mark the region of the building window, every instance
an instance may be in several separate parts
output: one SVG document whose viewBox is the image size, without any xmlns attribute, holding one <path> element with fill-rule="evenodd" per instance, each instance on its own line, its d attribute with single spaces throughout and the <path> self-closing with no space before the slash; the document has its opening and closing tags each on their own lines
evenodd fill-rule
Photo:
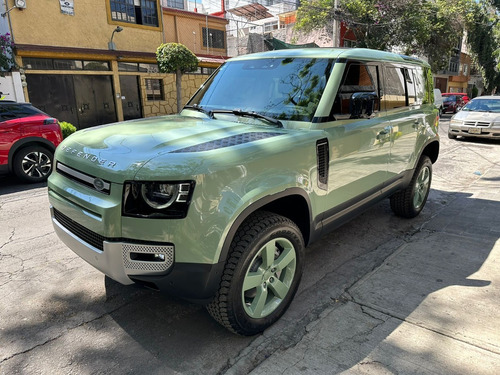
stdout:
<svg viewBox="0 0 500 375">
<path fill-rule="evenodd" d="M 463 64 L 463 75 L 466 76 L 468 75 L 468 64 Z"/>
<path fill-rule="evenodd" d="M 159 101 L 164 100 L 163 89 L 163 80 L 161 79 L 145 79 L 147 100 L 150 101 Z"/>
<path fill-rule="evenodd" d="M 188 73 L 191 74 L 196 74 L 209 75 L 213 74 L 216 70 L 216 68 L 200 67 L 198 67 L 197 70 Z"/>
<path fill-rule="evenodd" d="M 264 32 L 270 32 L 274 30 L 277 30 L 279 26 L 278 24 L 278 20 L 275 21 L 267 23 L 264 24 Z"/>
<path fill-rule="evenodd" d="M 347 48 L 352 48 L 356 47 L 357 42 L 352 40 L 344 39 L 344 43 L 343 46 Z"/>
<path fill-rule="evenodd" d="M 224 49 L 225 47 L 225 31 L 214 29 L 208 29 L 208 34 L 206 28 L 202 28 L 203 42 L 203 46 L 206 47 L 211 48 Z M 207 38 L 209 42 L 208 44 L 207 42 Z"/>
<path fill-rule="evenodd" d="M 105 71 L 109 71 L 110 69 L 109 62 L 105 61 L 90 61 L 74 60 L 54 59 L 32 58 L 23 58 L 23 64 L 25 69 L 34 70 L 82 70 Z"/>
<path fill-rule="evenodd" d="M 111 18 L 116 21 L 152 26 L 158 26 L 158 13 L 156 0 L 110 0 Z"/>
<path fill-rule="evenodd" d="M 457 62 L 450 61 L 449 67 L 449 71 L 454 73 L 458 73 L 459 71 L 459 63 Z"/>
<path fill-rule="evenodd" d="M 167 7 L 179 9 L 185 9 L 184 6 L 184 1 L 182 0 L 167 0 Z"/>
</svg>

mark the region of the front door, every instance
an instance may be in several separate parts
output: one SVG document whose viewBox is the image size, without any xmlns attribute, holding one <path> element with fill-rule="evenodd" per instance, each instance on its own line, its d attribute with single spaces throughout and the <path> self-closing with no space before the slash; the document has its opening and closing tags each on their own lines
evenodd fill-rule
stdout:
<svg viewBox="0 0 500 375">
<path fill-rule="evenodd" d="M 122 101 L 123 112 L 124 120 L 128 120 L 140 118 L 142 117 L 140 96 L 139 91 L 139 76 L 120 76 L 120 82 Z"/>
</svg>

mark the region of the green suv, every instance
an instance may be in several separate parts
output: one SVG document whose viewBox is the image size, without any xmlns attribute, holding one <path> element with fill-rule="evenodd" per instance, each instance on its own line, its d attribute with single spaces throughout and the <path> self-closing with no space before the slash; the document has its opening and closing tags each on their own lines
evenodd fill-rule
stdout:
<svg viewBox="0 0 500 375">
<path fill-rule="evenodd" d="M 433 104 L 432 76 L 426 63 L 410 57 L 366 49 L 307 49 L 268 52 L 234 58 L 219 68 L 196 93 L 179 115 L 157 117 L 101 126 L 76 132 L 59 146 L 55 155 L 55 169 L 48 182 L 52 218 L 55 231 L 65 244 L 86 261 L 121 284 L 137 283 L 205 304 L 210 314 L 225 327 L 238 334 L 251 335 L 262 331 L 276 321 L 285 312 L 298 288 L 305 260 L 304 248 L 329 231 L 341 225 L 381 199 L 390 198 L 391 208 L 399 216 L 410 218 L 419 214 L 426 202 L 432 178 L 432 166 L 439 154 L 438 111 Z"/>
</svg>

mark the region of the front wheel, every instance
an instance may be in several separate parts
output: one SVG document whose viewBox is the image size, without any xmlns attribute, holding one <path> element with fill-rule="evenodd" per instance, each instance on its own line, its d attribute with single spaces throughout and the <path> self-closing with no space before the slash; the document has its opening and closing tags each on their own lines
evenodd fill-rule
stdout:
<svg viewBox="0 0 500 375">
<path fill-rule="evenodd" d="M 44 181 L 48 178 L 52 170 L 53 157 L 53 153 L 41 146 L 30 146 L 21 149 L 16 154 L 13 163 L 13 170 L 16 176 L 26 182 L 34 183 Z"/>
<path fill-rule="evenodd" d="M 420 160 L 415 171 L 409 186 L 390 197 L 390 202 L 391 208 L 396 215 L 408 218 L 416 217 L 421 211 L 425 205 L 430 189 L 432 178 L 432 164 L 428 156 L 423 155 Z"/>
<path fill-rule="evenodd" d="M 297 225 L 287 218 L 279 215 L 267 212 L 257 212 L 249 217 L 238 230 L 230 246 L 230 250 L 220 286 L 213 301 L 206 308 L 214 319 L 232 332 L 243 335 L 253 335 L 261 332 L 278 320 L 286 310 L 291 302 L 297 290 L 302 274 L 305 242 Z"/>
</svg>

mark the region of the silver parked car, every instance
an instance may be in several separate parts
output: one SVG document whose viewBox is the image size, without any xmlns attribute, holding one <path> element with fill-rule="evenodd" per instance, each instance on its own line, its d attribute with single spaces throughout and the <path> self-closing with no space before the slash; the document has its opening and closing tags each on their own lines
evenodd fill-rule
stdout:
<svg viewBox="0 0 500 375">
<path fill-rule="evenodd" d="M 500 96 L 484 96 L 477 97 L 468 102 L 459 112 L 451 118 L 448 134 L 449 139 L 454 139 L 458 136 L 467 137 L 476 137 L 496 139 L 500 139 Z"/>
</svg>

